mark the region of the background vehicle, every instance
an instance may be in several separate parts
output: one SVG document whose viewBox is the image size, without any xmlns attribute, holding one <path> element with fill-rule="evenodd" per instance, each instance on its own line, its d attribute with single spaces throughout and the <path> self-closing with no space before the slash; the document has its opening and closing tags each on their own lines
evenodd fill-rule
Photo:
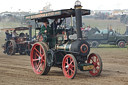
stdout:
<svg viewBox="0 0 128 85">
<path fill-rule="evenodd" d="M 6 29 L 8 28 L 2 29 L 2 31 L 10 30 L 8 31 L 14 31 L 14 30 L 18 31 L 18 33 L 19 35 L 14 38 L 12 37 L 11 36 L 9 40 L 6 40 L 5 38 L 5 44 L 2 46 L 4 50 L 4 53 L 7 53 L 9 55 L 14 55 L 16 53 L 20 53 L 21 55 L 26 54 L 30 55 L 31 42 L 29 40 L 29 35 L 25 35 L 25 34 L 26 33 L 22 32 L 30 29 L 26 27 L 18 27 L 14 28 L 10 28 Z"/>
<path fill-rule="evenodd" d="M 76 2 L 75 9 L 67 9 L 54 11 L 31 15 L 30 15 L 24 17 L 28 20 L 35 20 L 36 23 L 42 22 L 45 19 L 49 19 L 64 18 L 64 27 L 63 25 L 58 27 L 57 30 L 57 35 L 53 35 L 50 39 L 52 41 L 48 42 L 42 42 L 42 41 L 34 43 L 34 44 L 32 47 L 30 56 L 31 60 L 31 63 L 33 70 L 36 74 L 40 74 L 45 75 L 49 72 L 51 67 L 54 66 L 61 68 L 65 77 L 68 78 L 72 79 L 74 78 L 76 74 L 78 69 L 81 71 L 89 71 L 89 73 L 93 76 L 99 76 L 102 70 L 102 61 L 99 55 L 94 53 L 91 53 L 89 56 L 90 48 L 90 47 L 88 43 L 82 37 L 81 31 L 82 21 L 82 15 L 88 15 L 90 14 L 90 10 L 85 9 L 81 9 L 82 6 L 79 3 L 81 2 L 77 1 Z M 73 31 L 68 29 L 72 29 L 72 25 L 71 23 L 71 28 L 67 29 L 66 30 L 65 23 L 66 25 L 65 18 L 69 18 L 67 17 L 71 17 L 71 21 L 74 16 L 76 19 L 77 40 L 70 39 L 72 38 L 70 37 L 69 39 L 69 35 L 73 34 Z M 52 44 L 52 47 L 49 46 Z"/>
<path fill-rule="evenodd" d="M 128 35 L 122 35 L 111 29 L 105 29 L 101 31 L 97 28 L 92 28 L 91 30 L 83 32 L 83 36 L 84 35 L 86 39 L 89 43 L 91 46 L 92 47 L 97 47 L 101 44 L 105 44 L 116 45 L 120 48 L 124 48 L 128 42 Z"/>
</svg>

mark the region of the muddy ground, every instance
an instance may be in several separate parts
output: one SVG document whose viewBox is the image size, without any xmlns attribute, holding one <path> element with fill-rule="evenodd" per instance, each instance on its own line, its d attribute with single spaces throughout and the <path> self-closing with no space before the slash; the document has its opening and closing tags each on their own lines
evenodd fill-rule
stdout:
<svg viewBox="0 0 128 85">
<path fill-rule="evenodd" d="M 91 52 L 95 52 L 99 54 L 101 56 L 103 63 L 103 70 L 100 77 L 91 77 L 89 74 L 89 72 L 80 72 L 79 70 L 76 76 L 73 80 L 65 78 L 63 74 L 61 69 L 56 67 L 52 67 L 52 68 L 48 74 L 48 75 L 43 76 L 39 75 L 36 75 L 33 71 L 30 62 L 30 57 L 25 55 L 22 55 L 22 56 L 18 54 L 11 56 L 4 54 L 3 55 L 1 48 L 0 51 L 0 85 L 73 85 L 71 84 L 76 85 L 128 85 L 128 52 L 127 48 L 119 49 L 121 48 L 100 48 L 96 49 L 91 49 Z"/>
</svg>

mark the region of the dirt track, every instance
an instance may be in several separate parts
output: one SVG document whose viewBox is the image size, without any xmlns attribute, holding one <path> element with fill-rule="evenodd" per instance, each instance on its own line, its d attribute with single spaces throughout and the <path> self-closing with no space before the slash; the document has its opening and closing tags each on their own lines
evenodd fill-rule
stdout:
<svg viewBox="0 0 128 85">
<path fill-rule="evenodd" d="M 102 58 L 103 64 L 103 70 L 101 76 L 97 77 L 91 77 L 88 72 L 81 73 L 79 70 L 74 80 L 67 79 L 64 77 L 62 72 L 60 68 L 54 67 L 53 66 L 48 75 L 42 76 L 34 74 L 34 72 L 33 72 L 30 64 L 30 60 L 29 56 L 24 56 L 26 55 L 21 56 L 18 54 L 13 56 L 9 56 L 5 54 L 3 54 L 1 48 L 0 51 L 0 85 L 72 85 L 70 84 L 77 85 L 128 85 L 128 51 L 126 48 L 122 49 L 114 48 L 100 48 L 96 49 L 92 49 L 91 52 L 95 52 L 99 54 Z"/>
</svg>

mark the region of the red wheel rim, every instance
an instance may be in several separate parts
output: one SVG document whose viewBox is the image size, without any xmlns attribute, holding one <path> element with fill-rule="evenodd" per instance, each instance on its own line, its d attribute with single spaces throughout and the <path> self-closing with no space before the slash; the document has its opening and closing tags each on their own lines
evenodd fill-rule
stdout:
<svg viewBox="0 0 128 85">
<path fill-rule="evenodd" d="M 126 45 L 122 42 L 120 44 L 121 49 L 122 48 Z"/>
<path fill-rule="evenodd" d="M 94 65 L 94 66 L 93 70 L 89 71 L 89 73 L 93 76 L 97 76 L 101 73 L 102 69 L 102 62 L 100 58 L 99 59 L 99 55 L 92 53 L 93 54 L 89 55 L 87 62 L 88 63 L 90 63 Z"/>
<path fill-rule="evenodd" d="M 31 64 L 35 73 L 38 74 L 42 74 L 44 71 L 46 67 L 46 56 L 44 48 L 42 47 L 43 46 L 37 43 L 33 45 L 35 46 L 32 47 L 31 54 Z"/>
<path fill-rule="evenodd" d="M 76 72 L 76 68 L 74 59 L 69 55 L 66 55 L 63 60 L 62 66 L 64 75 L 65 75 L 65 77 L 69 78 L 73 78 L 75 76 Z"/>
</svg>

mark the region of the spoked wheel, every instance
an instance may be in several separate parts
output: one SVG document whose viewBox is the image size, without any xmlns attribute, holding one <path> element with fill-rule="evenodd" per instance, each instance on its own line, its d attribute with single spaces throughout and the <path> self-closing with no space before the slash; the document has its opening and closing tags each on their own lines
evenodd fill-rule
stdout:
<svg viewBox="0 0 128 85">
<path fill-rule="evenodd" d="M 73 79 L 75 76 L 77 72 L 77 62 L 75 58 L 72 54 L 68 54 L 64 56 L 62 64 L 62 68 L 64 76 L 68 78 Z"/>
<path fill-rule="evenodd" d="M 125 48 L 126 44 L 125 45 L 125 41 L 119 41 L 118 43 L 118 47 L 121 48 Z"/>
<path fill-rule="evenodd" d="M 47 64 L 47 58 L 46 54 L 47 50 L 45 46 L 41 43 L 35 43 L 32 48 L 31 51 L 30 58 L 31 56 L 31 64 L 33 68 L 33 70 L 36 74 L 40 74 L 44 75 L 48 74 L 48 73 L 50 69 L 49 65 L 48 67 Z"/>
<path fill-rule="evenodd" d="M 87 60 L 87 63 L 93 64 L 94 66 L 93 70 L 89 71 L 89 73 L 93 76 L 99 76 L 102 70 L 102 61 L 99 55 L 94 53 L 93 53 L 91 54 L 90 54 Z"/>
<path fill-rule="evenodd" d="M 97 41 L 92 41 L 91 46 L 93 48 L 97 48 L 99 46 L 99 42 Z"/>
<path fill-rule="evenodd" d="M 8 55 L 12 55 L 15 54 L 16 46 L 16 45 L 15 41 L 11 40 L 12 41 L 7 41 L 6 46 L 6 51 Z"/>
</svg>

